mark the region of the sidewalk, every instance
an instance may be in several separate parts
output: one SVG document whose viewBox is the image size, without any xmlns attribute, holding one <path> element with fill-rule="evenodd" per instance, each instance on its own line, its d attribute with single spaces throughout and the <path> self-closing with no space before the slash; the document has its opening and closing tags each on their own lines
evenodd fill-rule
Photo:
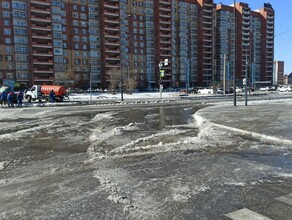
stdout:
<svg viewBox="0 0 292 220">
<path fill-rule="evenodd" d="M 200 122 L 204 123 L 209 122 L 216 126 L 243 134 L 247 134 L 253 137 L 284 144 L 288 144 L 292 146 L 292 104 L 285 102 L 287 103 L 257 103 L 249 104 L 248 106 L 240 105 L 235 106 L 231 105 L 221 105 L 210 107 L 205 108 L 200 110 L 196 112 L 195 116 Z"/>
</svg>

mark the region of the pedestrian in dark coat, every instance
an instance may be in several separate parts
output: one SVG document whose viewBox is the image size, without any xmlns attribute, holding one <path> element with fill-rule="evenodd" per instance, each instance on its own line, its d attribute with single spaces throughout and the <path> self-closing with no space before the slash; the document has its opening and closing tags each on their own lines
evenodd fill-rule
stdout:
<svg viewBox="0 0 292 220">
<path fill-rule="evenodd" d="M 7 103 L 7 95 L 5 91 L 4 90 L 1 94 L 1 102 L 2 106 L 5 106 Z"/>
<path fill-rule="evenodd" d="M 50 98 L 50 102 L 53 102 L 51 103 L 55 102 L 55 94 L 53 88 L 49 94 Z"/>
<path fill-rule="evenodd" d="M 14 92 L 10 92 L 9 94 L 8 92 L 7 99 L 8 107 L 14 107 L 13 98 Z"/>
<path fill-rule="evenodd" d="M 22 107 L 23 95 L 23 91 L 20 91 L 17 95 L 17 105 L 18 107 Z"/>
</svg>

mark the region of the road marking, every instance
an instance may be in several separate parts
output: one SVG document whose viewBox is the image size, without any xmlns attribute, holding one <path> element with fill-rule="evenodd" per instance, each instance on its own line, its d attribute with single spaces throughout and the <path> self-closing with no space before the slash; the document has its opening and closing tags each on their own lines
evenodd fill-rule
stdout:
<svg viewBox="0 0 292 220">
<path fill-rule="evenodd" d="M 225 216 L 231 219 L 236 220 L 267 220 L 271 220 L 271 219 L 255 212 L 246 208 L 244 208 L 227 214 L 225 214 Z"/>
<path fill-rule="evenodd" d="M 284 196 L 283 196 L 275 198 L 277 200 L 292 206 L 292 193 Z"/>
</svg>

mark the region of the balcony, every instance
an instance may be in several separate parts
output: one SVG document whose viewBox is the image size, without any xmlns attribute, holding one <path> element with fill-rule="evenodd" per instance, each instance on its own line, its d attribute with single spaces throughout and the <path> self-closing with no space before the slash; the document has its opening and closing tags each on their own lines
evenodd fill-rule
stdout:
<svg viewBox="0 0 292 220">
<path fill-rule="evenodd" d="M 107 18 L 103 21 L 107 24 L 116 24 L 116 25 L 120 23 L 121 22 L 117 19 L 109 19 Z"/>
<path fill-rule="evenodd" d="M 105 39 L 119 39 L 120 38 L 119 34 L 113 34 L 105 33 Z"/>
<path fill-rule="evenodd" d="M 120 67 L 120 66 L 117 62 L 116 64 L 106 63 L 106 68 L 110 69 L 115 68 L 119 69 Z"/>
<path fill-rule="evenodd" d="M 171 11 L 171 8 L 160 6 L 159 5 L 159 9 L 160 11 L 169 12 Z"/>
<path fill-rule="evenodd" d="M 45 34 L 33 33 L 32 36 L 33 39 L 44 39 L 51 40 L 52 39 L 52 35 L 48 34 Z"/>
<path fill-rule="evenodd" d="M 51 60 L 45 61 L 41 61 L 37 59 L 33 59 L 33 65 L 50 65 L 48 66 L 53 65 L 53 61 Z"/>
<path fill-rule="evenodd" d="M 30 3 L 32 5 L 39 5 L 50 6 L 51 5 L 50 0 L 31 0 Z"/>
<path fill-rule="evenodd" d="M 113 4 L 105 3 L 104 6 L 105 9 L 108 9 L 106 8 L 111 9 L 119 9 L 119 5 L 117 4 Z M 116 2 L 118 2 L 117 0 Z"/>
<path fill-rule="evenodd" d="M 38 56 L 42 57 L 40 56 L 48 57 L 52 57 L 53 55 L 52 51 L 45 52 L 41 52 L 36 50 L 33 50 L 33 56 Z"/>
<path fill-rule="evenodd" d="M 120 54 L 120 50 L 118 49 L 119 50 L 115 50 L 105 49 L 105 53 L 110 54 Z"/>
<path fill-rule="evenodd" d="M 113 12 L 106 10 L 104 12 L 105 17 L 104 15 L 105 19 L 108 18 L 115 18 L 119 17 L 119 16 L 118 12 Z"/>
<path fill-rule="evenodd" d="M 171 39 L 171 34 L 169 33 L 167 33 L 163 32 L 165 33 L 160 33 L 160 36 L 168 39 Z"/>
<path fill-rule="evenodd" d="M 162 25 L 170 25 L 171 23 L 171 21 L 169 20 L 163 21 L 165 20 L 161 20 L 158 22 Z"/>
<path fill-rule="evenodd" d="M 51 12 L 50 8 L 40 8 L 32 6 L 31 8 L 31 12 L 32 14 L 43 15 L 47 15 L 51 14 Z"/>
<path fill-rule="evenodd" d="M 171 15 L 169 14 L 159 14 L 159 17 L 162 18 L 171 18 Z"/>
<path fill-rule="evenodd" d="M 36 41 L 32 42 L 32 47 L 38 48 L 36 47 L 43 48 L 48 48 L 48 49 L 52 48 L 52 43 L 43 43 L 35 42 Z"/>
<path fill-rule="evenodd" d="M 119 32 L 119 28 L 117 27 L 107 26 L 107 24 L 104 28 L 106 31 L 110 32 L 114 31 L 112 32 Z"/>
<path fill-rule="evenodd" d="M 171 5 L 171 2 L 169 2 L 165 0 L 161 0 L 159 3 L 162 5 Z"/>
<path fill-rule="evenodd" d="M 160 43 L 163 45 L 171 45 L 171 41 L 165 40 L 160 40 Z"/>
<path fill-rule="evenodd" d="M 249 26 L 250 24 L 250 22 L 248 21 L 243 21 L 242 24 L 245 25 Z"/>
<path fill-rule="evenodd" d="M 160 49 L 162 51 L 166 51 L 164 50 L 169 51 L 173 50 L 172 49 L 171 46 L 163 46 L 165 47 L 161 46 Z"/>
<path fill-rule="evenodd" d="M 160 26 L 159 29 L 162 31 L 167 31 L 171 32 L 171 27 L 164 27 Z"/>
<path fill-rule="evenodd" d="M 118 46 L 119 48 L 120 44 L 119 42 L 106 41 L 105 44 L 105 45 L 109 46 L 109 48 L 113 46 Z"/>
<path fill-rule="evenodd" d="M 33 68 L 33 72 L 36 73 L 52 73 L 50 74 L 54 73 L 53 68 L 41 69 L 37 68 Z"/>
<path fill-rule="evenodd" d="M 32 20 L 35 24 L 40 23 L 50 23 L 51 22 L 51 18 L 49 17 L 45 17 L 31 16 L 31 22 Z"/>
<path fill-rule="evenodd" d="M 31 27 L 32 30 L 36 30 L 47 31 L 51 31 L 51 26 L 49 25 L 45 26 L 35 25 L 37 24 L 32 24 Z"/>
</svg>

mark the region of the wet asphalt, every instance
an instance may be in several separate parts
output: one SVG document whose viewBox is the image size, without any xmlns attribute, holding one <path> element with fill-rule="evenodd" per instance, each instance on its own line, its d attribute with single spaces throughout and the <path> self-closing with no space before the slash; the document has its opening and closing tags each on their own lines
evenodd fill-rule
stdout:
<svg viewBox="0 0 292 220">
<path fill-rule="evenodd" d="M 0 150 L 0 219 L 228 219 L 225 214 L 246 208 L 272 219 L 291 219 L 292 213 L 291 205 L 274 199 L 292 193 L 291 163 L 292 159 L 291 150 L 290 106 L 282 103 L 244 106 L 220 105 L 206 108 L 202 105 L 188 103 L 163 106 L 147 105 L 141 107 L 134 105 L 129 108 L 102 109 L 98 107 L 54 107 L 14 109 L 8 112 L 1 109 Z"/>
</svg>

